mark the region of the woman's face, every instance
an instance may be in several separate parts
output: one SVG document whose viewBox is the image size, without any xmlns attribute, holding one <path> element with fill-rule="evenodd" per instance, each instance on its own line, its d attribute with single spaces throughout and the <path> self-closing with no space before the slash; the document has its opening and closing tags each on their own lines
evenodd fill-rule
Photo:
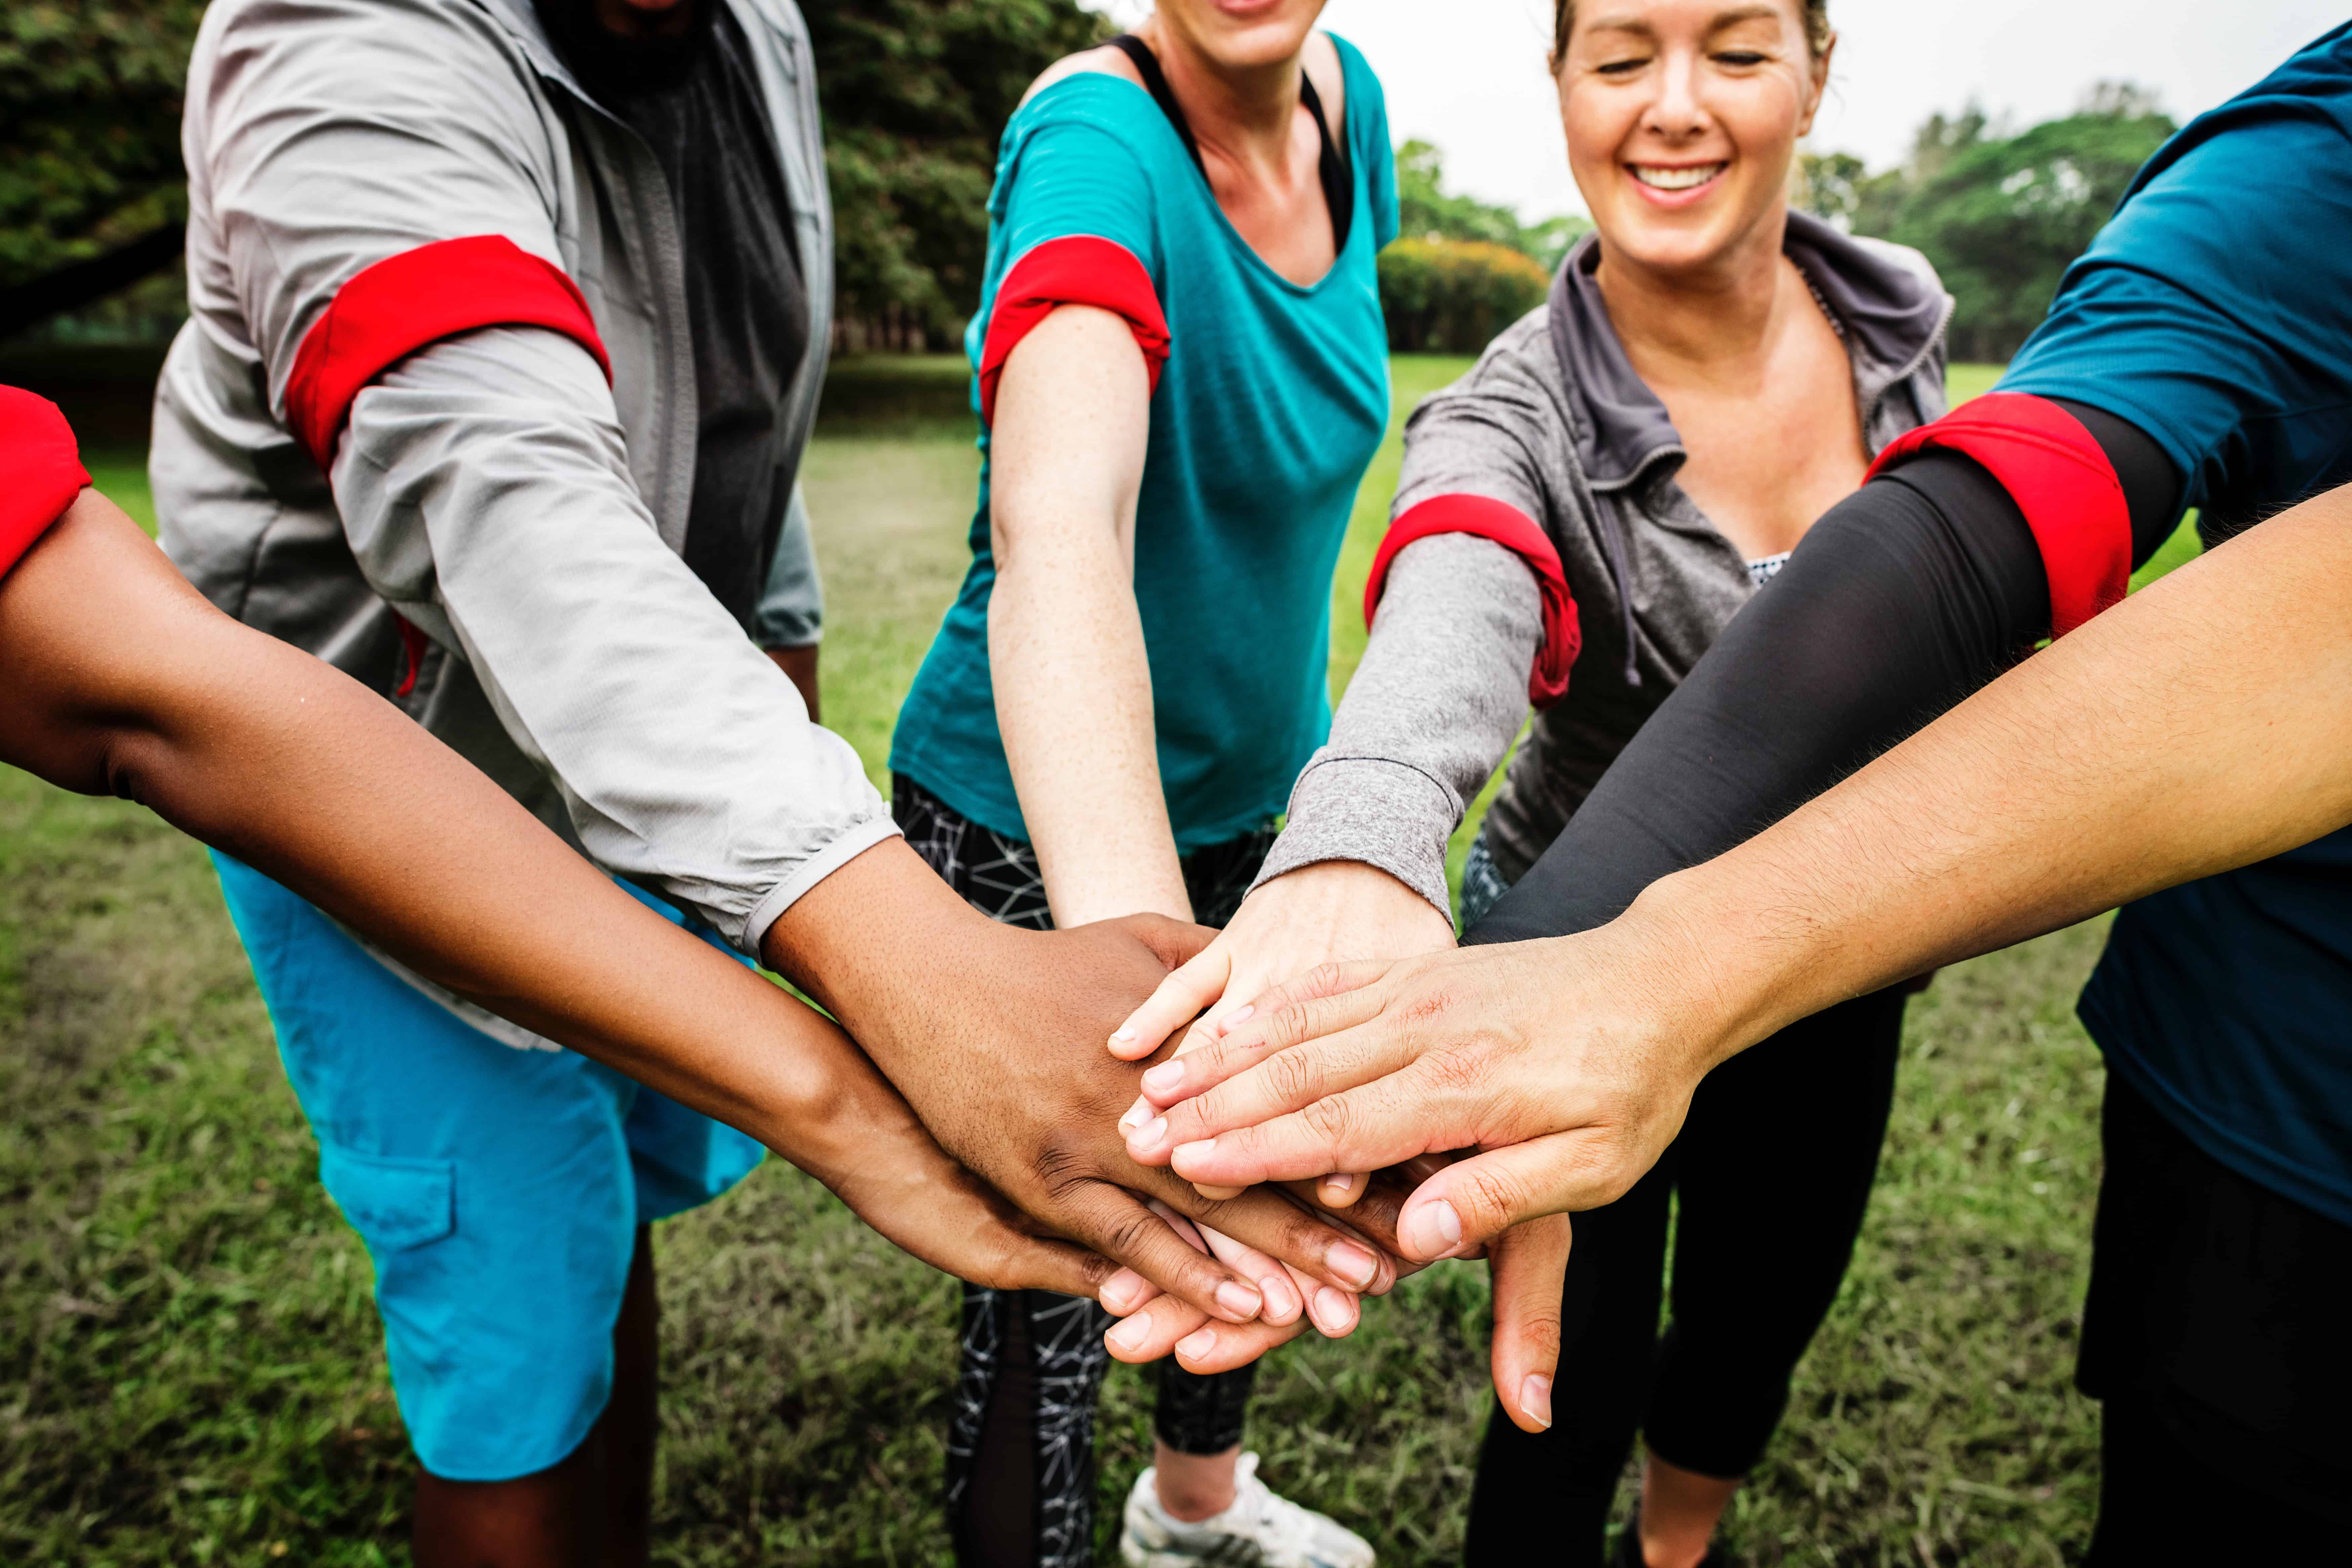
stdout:
<svg viewBox="0 0 2352 1568">
<path fill-rule="evenodd" d="M 1297 58 L 1325 5 L 1325 0 L 1159 0 L 1157 14 L 1160 24 L 1182 38 L 1194 50 L 1225 70 L 1245 70 L 1285 63 Z"/>
<path fill-rule="evenodd" d="M 1666 273 L 1702 271 L 1736 258 L 1744 242 L 1769 232 L 1775 245 L 1795 143 L 1809 130 L 1826 79 L 1828 51 L 1817 61 L 1811 56 L 1798 0 L 1581 0 L 1558 80 L 1571 169 L 1605 243 L 1635 264 Z"/>
</svg>

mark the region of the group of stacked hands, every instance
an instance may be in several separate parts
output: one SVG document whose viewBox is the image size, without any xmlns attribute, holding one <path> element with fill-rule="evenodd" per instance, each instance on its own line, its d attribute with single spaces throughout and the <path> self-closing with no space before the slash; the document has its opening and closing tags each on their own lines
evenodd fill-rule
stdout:
<svg viewBox="0 0 2352 1568">
<path fill-rule="evenodd" d="M 178 485 L 180 571 L 94 489 L 55 407 L 0 391 L 0 757 L 73 789 L 130 795 L 220 850 L 234 905 L 247 867 L 310 900 L 438 999 L 562 1044 L 786 1154 L 906 1250 L 979 1285 L 1089 1296 L 1117 1316 L 1112 1352 L 1211 1373 L 1244 1365 L 1308 1326 L 1344 1333 L 1365 1295 L 1442 1258 L 1491 1262 L 1496 1394 L 1519 1428 L 1548 1428 L 1573 1215 L 1618 1199 L 1673 1141 L 1708 1072 L 1791 1023 L 1954 959 L 2315 841 L 2352 822 L 2352 647 L 2341 635 L 2351 555 L 2341 413 L 2352 350 L 2289 351 L 2248 300 L 2343 324 L 2325 268 L 2286 241 L 2228 297 L 2196 223 L 2279 133 L 2325 142 L 2315 180 L 2341 197 L 2347 47 L 2342 29 L 2167 150 L 2003 395 L 1902 437 L 1654 716 L 1460 951 L 1258 976 L 1192 924 L 1144 914 L 1047 931 L 986 919 L 900 837 L 846 745 L 817 728 L 743 635 L 772 584 L 695 563 L 712 538 L 665 455 L 621 447 L 645 389 L 686 352 L 631 295 L 634 254 L 574 220 L 583 190 L 526 104 L 447 105 L 415 137 L 454 203 L 542 211 L 575 279 L 502 239 L 431 239 L 356 271 L 331 192 L 251 177 L 297 140 L 350 133 L 333 103 L 268 73 L 350 69 L 255 6 L 243 42 L 211 23 L 191 111 L 200 321 L 165 374 L 155 467 Z M 805 429 L 823 362 L 804 340 L 830 274 L 779 232 L 744 239 L 802 290 L 792 363 L 722 366 Z M 2326 858 L 2308 855 L 2270 881 L 2229 885 L 2305 939 L 2343 926 Z M 2124 576 L 2196 501 L 2218 548 L 2144 597 L 2120 605 Z M 494 430 L 517 385 L 597 416 L 542 422 L 510 448 L 444 445 L 466 418 Z M 2326 1126 L 2273 1158 L 2314 1211 L 2335 1202 L 2347 1151 Z M 496 599 L 525 589 L 604 622 L 601 641 L 519 636 Z M 512 109 L 516 194 L 487 184 L 453 122 Z M 814 802 L 769 839 L 706 805 L 725 781 Z M 425 727 L 358 681 L 213 607 L 224 595 L 367 668 Z M 737 962 L 616 886 L 607 869 L 662 886 L 717 930 Z M 559 450 L 589 504 L 551 518 L 527 465 Z M 2248 917 L 2212 892 L 2165 916 L 2221 942 Z M 2214 1112 L 2213 1126 L 2317 1125 L 2275 1096 Z M 2240 1056 L 2309 1066 L 2301 1014 Z M 1021 394 L 1019 370 L 978 355 L 982 402 Z M 709 722 L 718 685 L 776 700 Z M 752 955 L 824 1005 L 823 1016 L 751 972 Z M 627 711 L 632 755 L 607 752 L 594 726 Z M 772 171 L 797 205 L 817 163 Z M 2233 354 L 2255 367 L 2224 388 L 2206 370 Z M 2333 971 L 2316 959 L 2293 973 L 2322 998 Z M 270 571 L 312 600 L 254 596 Z M 1025 459 L 1008 441 L 992 456 L 1002 480 Z M 247 902 L 239 922 L 271 984 Z M 2343 1074 L 2309 1068 L 2323 1102 Z M 251 112 L 273 90 L 300 112 Z"/>
</svg>

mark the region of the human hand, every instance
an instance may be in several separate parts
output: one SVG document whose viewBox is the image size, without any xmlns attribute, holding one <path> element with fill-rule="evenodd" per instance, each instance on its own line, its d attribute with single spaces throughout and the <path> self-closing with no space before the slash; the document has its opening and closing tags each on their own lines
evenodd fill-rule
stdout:
<svg viewBox="0 0 2352 1568">
<path fill-rule="evenodd" d="M 1118 1265 L 1082 1247 L 1042 1234 L 1044 1228 L 942 1150 L 906 1102 L 846 1037 L 827 1026 L 838 1047 L 820 1058 L 803 1044 L 798 1047 L 824 1084 L 823 1102 L 793 1118 L 786 1156 L 816 1176 L 871 1228 L 912 1256 L 966 1280 L 1001 1289 L 1035 1289 L 1093 1297 L 1119 1271 Z"/>
<path fill-rule="evenodd" d="M 1129 1141 L 1139 1161 L 1169 1161 L 1180 1175 L 1217 1186 L 1306 1178 L 1330 1170 L 1376 1169 L 1422 1154 L 1462 1148 L 1480 1151 L 1425 1180 L 1407 1201 L 1399 1222 L 1399 1257 L 1418 1261 L 1455 1254 L 1530 1218 L 1602 1205 L 1627 1191 L 1678 1131 L 1698 1080 L 1746 1040 L 1746 1021 L 1722 1016 L 1703 945 L 1688 922 L 1646 899 L 1612 925 L 1572 937 L 1479 947 L 1405 961 L 1330 966 L 1268 996 L 1246 1022 L 1170 1064 L 1179 1070 L 1150 1081 L 1146 1096 L 1164 1110 L 1158 1137 Z"/>
<path fill-rule="evenodd" d="M 1278 1264 L 1342 1289 L 1386 1289 L 1394 1263 L 1353 1232 L 1271 1192 L 1211 1203 L 1171 1173 L 1129 1162 L 1112 1119 L 1136 1095 L 1139 1071 L 1098 1048 L 1110 1027 L 1206 939 L 1206 932 L 1157 917 L 1138 917 L 1062 931 L 1034 932 L 995 924 L 967 907 L 899 840 L 873 847 L 803 895 L 768 932 L 770 963 L 793 978 L 832 1011 L 897 1087 L 943 1148 L 1053 1234 L 1081 1243 L 1224 1322 L 1251 1321 L 1282 1289 L 1279 1268 L 1251 1273 L 1191 1247 L 1145 1205 L 1152 1197 Z M 1130 1310 L 1129 1300 L 1098 1289 L 1097 1296 L 1113 1312 Z"/>
<path fill-rule="evenodd" d="M 1465 1246 L 1456 1256 L 1465 1261 L 1484 1254 L 1489 1265 L 1495 1329 L 1489 1355 L 1494 1386 L 1509 1417 L 1525 1431 L 1539 1431 L 1551 1425 L 1550 1391 L 1559 1356 L 1561 1291 L 1571 1237 L 1570 1216 L 1560 1214 L 1522 1223 L 1484 1246 Z M 1186 1370 L 1204 1374 L 1245 1365 L 1303 1331 L 1305 1322 L 1220 1325 L 1174 1297 L 1155 1295 L 1106 1332 L 1106 1346 L 1116 1359 L 1140 1363 L 1172 1352 Z M 1370 1177 L 1350 1218 L 1392 1221 L 1404 1195 L 1450 1163 L 1446 1158 L 1425 1156 Z M 1339 1300 L 1323 1304 L 1314 1325 L 1328 1337 L 1338 1338 L 1355 1328 L 1354 1299 L 1327 1288 L 1326 1295 Z M 1425 1266 L 1409 1261 L 1399 1265 L 1400 1279 Z M 1347 1313 L 1337 1331 L 1328 1320 L 1343 1312 Z M 1293 1189 L 1311 1194 L 1313 1184 L 1301 1183 Z"/>
<path fill-rule="evenodd" d="M 1129 1060 L 1150 1056 L 1175 1031 L 1185 1030 L 1179 1056 L 1213 1042 L 1253 1014 L 1253 1004 L 1277 985 L 1337 961 L 1391 959 L 1451 949 L 1455 938 L 1451 920 L 1413 889 L 1384 870 L 1359 861 L 1316 862 L 1273 879 L 1248 895 L 1233 920 L 1200 953 L 1175 970 L 1109 1038 L 1112 1054 Z M 1368 1189 L 1363 1173 L 1341 1171 L 1320 1174 L 1320 1201 L 1342 1208 Z M 1119 1123 L 1131 1138 L 1145 1134 L 1157 1109 L 1150 1100 L 1139 1097 Z M 1212 1185 L 1198 1189 L 1208 1198 L 1230 1198 L 1239 1190 Z M 1144 1076 L 1147 1084 L 1168 1070 L 1164 1064 Z"/>
</svg>

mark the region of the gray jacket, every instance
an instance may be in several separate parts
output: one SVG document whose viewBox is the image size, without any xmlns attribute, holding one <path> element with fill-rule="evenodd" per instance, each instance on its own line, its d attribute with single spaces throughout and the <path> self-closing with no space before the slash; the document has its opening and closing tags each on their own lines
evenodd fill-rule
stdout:
<svg viewBox="0 0 2352 1568">
<path fill-rule="evenodd" d="M 672 199 L 651 151 L 582 91 L 543 37 L 529 0 L 220 0 L 205 15 L 190 68 L 183 142 L 190 178 L 189 321 L 172 349 L 158 391 L 151 468 L 165 549 L 203 592 L 236 617 L 310 650 L 390 696 L 413 674 L 404 708 L 603 866 L 677 901 L 750 954 L 778 914 L 823 876 L 896 829 L 850 746 L 810 722 L 796 690 L 759 648 L 813 641 L 819 613 L 805 510 L 797 487 L 777 528 L 776 568 L 752 626 L 738 625 L 679 559 L 694 484 L 698 419 L 680 242 Z M 611 383 L 582 345 L 545 329 L 493 325 L 442 340 L 400 361 L 362 390 L 325 473 L 291 435 L 286 392 L 299 347 L 346 282 L 370 265 L 440 240 L 501 235 L 576 282 L 611 359 Z M 728 0 L 751 47 L 793 211 L 812 314 L 810 351 L 780 413 L 796 466 L 814 418 L 831 323 L 833 242 L 809 38 L 793 0 Z M 400 622 L 430 640 L 412 668 Z"/>
<path fill-rule="evenodd" d="M 1584 639 L 1565 698 L 1538 712 L 1483 828 L 1501 875 L 1516 881 L 1553 840 L 1610 763 L 1756 591 L 1738 550 L 1702 514 L 1675 479 L 1686 453 L 1663 404 L 1630 366 L 1592 276 L 1598 240 L 1590 237 L 1568 257 L 1547 303 L 1499 335 L 1468 376 L 1426 399 L 1411 417 L 1393 518 L 1434 497 L 1464 493 L 1501 500 L 1540 523 L 1559 550 Z M 1479 537 L 1438 535 L 1409 545 L 1394 560 L 1365 658 L 1336 715 L 1330 742 L 1314 757 L 1294 789 L 1288 824 L 1259 879 L 1322 859 L 1350 858 L 1383 867 L 1445 908 L 1445 842 L 1518 731 L 1541 620 L 1533 575 L 1514 554 Z M 1868 452 L 1945 412 L 1943 338 L 1952 306 L 1925 258 L 1908 248 L 1847 236 L 1802 214 L 1790 214 L 1786 248 L 1847 348 Z"/>
</svg>

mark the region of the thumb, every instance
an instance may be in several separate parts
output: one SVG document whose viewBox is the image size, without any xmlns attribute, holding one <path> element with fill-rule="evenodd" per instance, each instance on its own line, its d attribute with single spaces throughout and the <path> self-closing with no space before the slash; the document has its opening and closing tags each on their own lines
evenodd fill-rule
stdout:
<svg viewBox="0 0 2352 1568">
<path fill-rule="evenodd" d="M 1215 942 L 1167 975 L 1149 998 L 1113 1032 L 1108 1044 L 1111 1054 L 1124 1060 L 1137 1060 L 1156 1051 L 1166 1039 L 1191 1022 L 1222 995 L 1232 968 L 1231 949 L 1221 941 Z"/>
<path fill-rule="evenodd" d="M 1219 934 L 1213 929 L 1154 913 L 1137 913 L 1107 922 L 1123 929 L 1140 942 L 1167 969 L 1174 969 L 1199 955 Z"/>
<path fill-rule="evenodd" d="M 1502 1405 L 1515 1425 L 1532 1434 L 1552 1426 L 1551 1391 L 1560 1351 L 1563 1283 L 1571 1241 L 1571 1217 L 1560 1213 L 1524 1223 L 1496 1237 L 1489 1246 L 1494 1321 L 1491 1363 L 1494 1384 Z"/>
<path fill-rule="evenodd" d="M 1621 1194 L 1622 1186 L 1612 1189 L 1601 1180 L 1612 1163 L 1605 1158 L 1604 1130 L 1589 1128 L 1550 1134 L 1483 1152 L 1452 1164 L 1425 1182 L 1408 1198 L 1399 1220 L 1399 1237 L 1404 1255 L 1421 1262 L 1454 1255 L 1493 1239 L 1522 1221 L 1598 1206 Z"/>
</svg>

